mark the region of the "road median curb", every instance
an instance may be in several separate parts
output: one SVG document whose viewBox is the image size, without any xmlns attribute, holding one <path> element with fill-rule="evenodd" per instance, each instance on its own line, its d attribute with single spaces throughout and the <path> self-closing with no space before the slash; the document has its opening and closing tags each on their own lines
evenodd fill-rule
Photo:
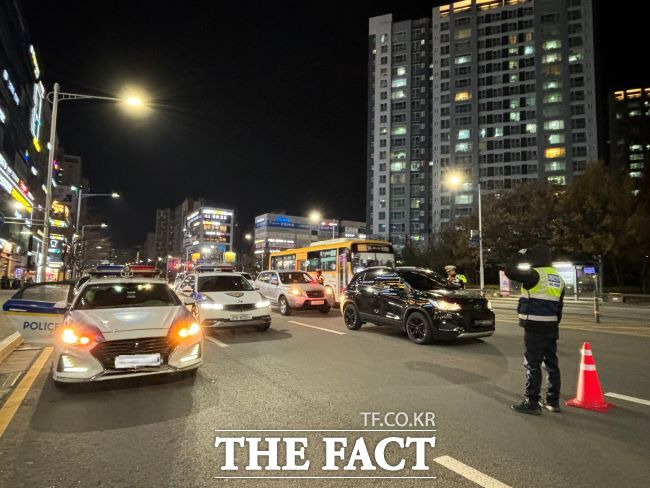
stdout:
<svg viewBox="0 0 650 488">
<path fill-rule="evenodd" d="M 15 332 L 0 342 L 0 364 L 19 346 L 23 343 L 23 339 L 18 332 Z"/>
</svg>

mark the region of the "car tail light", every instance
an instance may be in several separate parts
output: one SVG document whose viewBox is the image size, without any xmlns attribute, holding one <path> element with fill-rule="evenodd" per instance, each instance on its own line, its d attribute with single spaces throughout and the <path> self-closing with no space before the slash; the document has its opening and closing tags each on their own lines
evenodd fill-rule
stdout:
<svg viewBox="0 0 650 488">
<path fill-rule="evenodd" d="M 67 345 L 85 347 L 92 347 L 98 343 L 106 340 L 100 330 L 97 327 L 85 324 L 73 323 L 62 325 L 58 334 L 60 341 Z"/>
</svg>

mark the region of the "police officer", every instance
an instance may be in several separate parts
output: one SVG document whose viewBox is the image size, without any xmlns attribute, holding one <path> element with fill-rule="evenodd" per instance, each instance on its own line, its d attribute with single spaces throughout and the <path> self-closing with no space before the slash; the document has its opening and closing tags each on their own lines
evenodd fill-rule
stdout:
<svg viewBox="0 0 650 488">
<path fill-rule="evenodd" d="M 561 379 L 557 355 L 557 341 L 559 337 L 559 324 L 562 317 L 562 313 L 565 284 L 556 269 L 552 267 L 550 249 L 543 244 L 529 249 L 522 249 L 507 263 L 505 273 L 508 278 L 522 283 L 522 292 L 517 309 L 519 320 L 519 325 L 525 329 L 524 336 L 525 351 L 524 362 L 526 373 L 525 400 L 510 407 L 515 411 L 528 414 L 541 415 L 541 406 L 552 412 L 560 412 L 559 402 Z M 542 363 L 547 373 L 548 387 L 545 401 L 541 401 L 540 391 L 542 380 Z"/>
<path fill-rule="evenodd" d="M 321 269 L 317 269 L 316 272 L 316 279 L 318 283 L 318 284 L 323 285 L 325 284 L 325 280 L 323 274 L 322 276 L 322 271 Z"/>
<path fill-rule="evenodd" d="M 447 273 L 448 277 L 448 281 L 452 284 L 464 288 L 467 282 L 467 278 L 462 274 L 457 274 L 456 266 L 452 265 L 448 265 L 444 268 Z"/>
</svg>

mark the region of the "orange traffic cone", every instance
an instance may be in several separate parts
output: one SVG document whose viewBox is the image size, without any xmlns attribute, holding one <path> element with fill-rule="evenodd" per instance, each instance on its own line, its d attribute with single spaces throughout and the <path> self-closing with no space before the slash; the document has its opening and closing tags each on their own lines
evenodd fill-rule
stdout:
<svg viewBox="0 0 650 488">
<path fill-rule="evenodd" d="M 573 406 L 603 413 L 609 410 L 613 405 L 606 403 L 604 399 L 589 342 L 585 342 L 581 350 L 582 356 L 578 380 L 577 393 L 576 397 L 566 402 L 566 406 Z"/>
</svg>

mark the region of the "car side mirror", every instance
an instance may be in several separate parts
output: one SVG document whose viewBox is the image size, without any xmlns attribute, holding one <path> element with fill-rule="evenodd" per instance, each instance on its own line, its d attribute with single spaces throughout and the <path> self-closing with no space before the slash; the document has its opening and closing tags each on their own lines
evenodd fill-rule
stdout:
<svg viewBox="0 0 650 488">
<path fill-rule="evenodd" d="M 59 310 L 64 310 L 68 308 L 69 308 L 69 306 L 68 302 L 64 301 L 58 301 L 54 303 L 53 308 Z"/>
<path fill-rule="evenodd" d="M 183 301 L 182 299 L 184 305 L 192 305 L 196 303 L 195 299 L 191 297 L 183 297 Z"/>
</svg>

